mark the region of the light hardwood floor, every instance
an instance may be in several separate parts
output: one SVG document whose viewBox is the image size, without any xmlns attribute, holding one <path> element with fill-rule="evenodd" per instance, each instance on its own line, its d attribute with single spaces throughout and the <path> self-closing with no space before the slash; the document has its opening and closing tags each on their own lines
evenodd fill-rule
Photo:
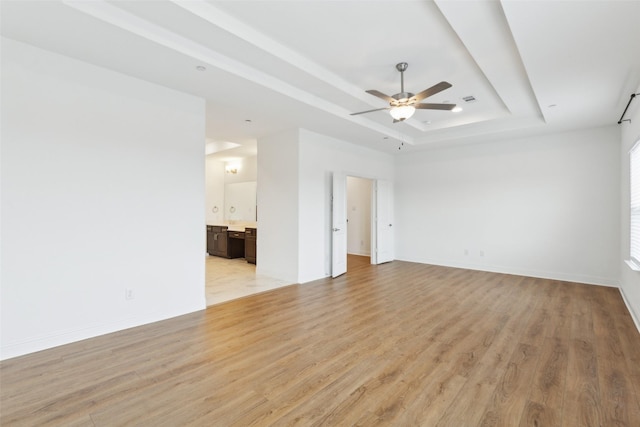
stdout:
<svg viewBox="0 0 640 427">
<path fill-rule="evenodd" d="M 348 273 L 338 278 L 291 286 L 213 306 L 208 310 L 1 362 L 1 424 L 5 426 L 75 425 L 98 426 L 227 426 L 312 425 L 475 426 L 640 426 L 640 338 L 617 289 L 395 261 L 377 267 L 350 256 Z"/>
</svg>

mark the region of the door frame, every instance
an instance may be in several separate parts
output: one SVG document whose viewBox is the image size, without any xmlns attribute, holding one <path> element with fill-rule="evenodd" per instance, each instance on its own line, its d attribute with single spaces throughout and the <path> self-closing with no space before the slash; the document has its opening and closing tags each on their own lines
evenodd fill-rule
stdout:
<svg viewBox="0 0 640 427">
<path fill-rule="evenodd" d="M 342 171 L 332 171 L 332 176 L 337 173 L 344 176 L 344 189 L 343 189 L 346 199 L 346 178 L 349 177 L 368 179 L 372 181 L 371 192 L 372 190 L 371 199 L 371 251 L 370 260 L 371 264 L 378 264 L 378 258 L 377 254 L 378 250 L 378 238 L 377 234 L 378 224 L 378 219 L 377 186 L 378 181 L 387 181 L 393 186 L 393 181 L 365 175 L 360 173 L 354 173 Z M 334 233 L 331 229 L 331 244 L 332 248 L 331 253 L 331 265 L 333 270 L 335 252 L 333 249 L 333 237 Z M 347 205 L 345 202 L 344 206 L 345 212 L 344 210 L 345 219 L 347 214 Z M 333 216 L 334 205 L 332 201 L 331 208 L 331 216 Z M 331 199 L 333 200 L 334 191 L 332 187 Z M 346 247 L 344 253 L 346 258 Z M 335 277 L 332 270 L 332 276 Z"/>
</svg>

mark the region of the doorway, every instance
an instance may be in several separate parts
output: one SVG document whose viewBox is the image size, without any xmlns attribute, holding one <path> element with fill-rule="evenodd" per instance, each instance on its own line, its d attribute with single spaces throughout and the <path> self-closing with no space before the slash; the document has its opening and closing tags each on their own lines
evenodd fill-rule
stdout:
<svg viewBox="0 0 640 427">
<path fill-rule="evenodd" d="M 378 179 L 364 179 L 369 182 L 353 180 L 352 188 L 357 187 L 362 193 L 348 201 L 347 190 L 347 178 L 360 178 L 334 171 L 332 179 L 331 211 L 332 223 L 331 246 L 331 277 L 336 277 L 347 272 L 348 234 L 348 213 L 351 213 L 353 234 L 358 237 L 352 237 L 351 245 L 351 251 L 366 256 L 366 239 L 368 235 L 370 264 L 379 264 L 392 261 L 394 257 L 393 218 L 393 187 L 392 182 Z M 363 231 L 362 224 L 355 228 L 353 222 L 364 222 L 369 217 L 369 232 Z M 362 187 L 369 189 L 368 193 L 370 197 L 366 203 L 366 192 Z M 360 210 L 361 215 L 352 215 Z"/>
<path fill-rule="evenodd" d="M 221 251 L 213 251 L 216 257 L 205 252 L 205 298 L 207 306 L 213 305 L 290 284 L 284 281 L 256 274 L 256 265 L 248 262 L 242 255 L 245 251 L 242 246 L 235 245 L 233 257 L 227 240 L 229 232 L 237 232 L 243 236 L 233 242 L 237 244 L 246 242 L 246 228 L 257 228 L 257 147 L 250 150 L 245 146 L 240 148 L 222 149 L 207 155 L 205 159 L 205 192 L 206 225 L 227 227 L 223 238 L 227 243 Z"/>
<path fill-rule="evenodd" d="M 373 180 L 354 176 L 346 176 L 347 220 L 347 270 L 354 264 L 371 263 L 372 223 Z"/>
</svg>

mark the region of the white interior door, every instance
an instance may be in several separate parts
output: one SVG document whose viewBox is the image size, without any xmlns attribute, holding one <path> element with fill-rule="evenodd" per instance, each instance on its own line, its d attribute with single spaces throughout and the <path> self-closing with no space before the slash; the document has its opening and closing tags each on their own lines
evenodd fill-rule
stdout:
<svg viewBox="0 0 640 427">
<path fill-rule="evenodd" d="M 332 200 L 332 277 L 336 277 L 347 272 L 347 250 L 346 195 L 346 177 L 343 173 L 333 172 Z"/>
<path fill-rule="evenodd" d="M 391 182 L 377 179 L 375 196 L 376 204 L 376 248 L 375 246 L 376 254 L 375 263 L 378 264 L 388 262 L 394 260 L 394 242 L 393 219 L 393 187 Z"/>
</svg>

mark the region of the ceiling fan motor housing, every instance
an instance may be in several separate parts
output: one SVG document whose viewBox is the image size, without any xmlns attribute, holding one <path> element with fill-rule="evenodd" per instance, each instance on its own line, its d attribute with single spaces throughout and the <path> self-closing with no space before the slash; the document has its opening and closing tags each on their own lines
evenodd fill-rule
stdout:
<svg viewBox="0 0 640 427">
<path fill-rule="evenodd" d="M 404 72 L 408 67 L 408 63 L 404 62 L 401 62 L 396 65 L 396 69 L 401 72 Z"/>
<path fill-rule="evenodd" d="M 414 94 L 409 92 L 402 92 L 391 96 L 393 98 L 401 103 L 406 102 L 412 97 L 414 96 Z"/>
</svg>

